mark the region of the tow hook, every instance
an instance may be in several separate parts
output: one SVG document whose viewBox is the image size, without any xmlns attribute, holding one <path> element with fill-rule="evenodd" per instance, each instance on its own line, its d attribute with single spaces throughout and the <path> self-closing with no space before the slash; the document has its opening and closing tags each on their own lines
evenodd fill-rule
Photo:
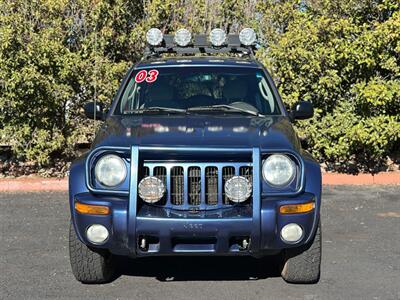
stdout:
<svg viewBox="0 0 400 300">
<path fill-rule="evenodd" d="M 246 239 L 243 239 L 240 246 L 239 245 L 239 250 L 244 251 L 244 250 L 248 250 L 250 243 L 250 239 L 244 238 Z"/>
<path fill-rule="evenodd" d="M 148 251 L 148 244 L 146 238 L 142 237 L 141 239 L 140 237 L 139 244 L 139 249 L 143 251 Z"/>
</svg>

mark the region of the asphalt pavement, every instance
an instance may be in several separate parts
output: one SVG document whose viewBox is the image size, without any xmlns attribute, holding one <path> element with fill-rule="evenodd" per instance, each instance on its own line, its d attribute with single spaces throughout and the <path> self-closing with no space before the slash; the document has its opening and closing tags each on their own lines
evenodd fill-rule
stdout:
<svg viewBox="0 0 400 300">
<path fill-rule="evenodd" d="M 229 257 L 210 258 L 206 257 L 171 258 L 156 258 L 137 260 L 119 259 L 120 275 L 111 283 L 104 285 L 83 285 L 75 280 L 70 269 L 68 254 L 68 237 L 69 213 L 66 193 L 0 193 L 0 299 L 68 299 L 72 298 L 91 299 L 273 299 L 400 299 L 400 186 L 382 186 L 368 187 L 339 186 L 324 188 L 322 216 L 323 251 L 321 282 L 314 285 L 289 285 L 281 279 L 271 259 L 259 260 L 249 258 Z"/>
</svg>

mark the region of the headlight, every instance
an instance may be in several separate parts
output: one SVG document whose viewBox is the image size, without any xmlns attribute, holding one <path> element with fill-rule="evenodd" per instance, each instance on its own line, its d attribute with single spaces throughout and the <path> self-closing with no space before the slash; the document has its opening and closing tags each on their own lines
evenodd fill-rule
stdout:
<svg viewBox="0 0 400 300">
<path fill-rule="evenodd" d="M 123 159 L 116 155 L 111 154 L 103 156 L 99 159 L 95 167 L 95 174 L 96 180 L 98 180 L 101 184 L 105 186 L 112 187 L 116 186 L 122 183 L 125 179 L 127 174 L 127 170 Z"/>
<path fill-rule="evenodd" d="M 296 168 L 294 163 L 288 156 L 281 154 L 273 154 L 266 159 L 263 164 L 262 169 L 263 177 L 265 181 L 274 186 L 286 186 L 292 181 L 295 176 L 296 172 Z"/>
</svg>

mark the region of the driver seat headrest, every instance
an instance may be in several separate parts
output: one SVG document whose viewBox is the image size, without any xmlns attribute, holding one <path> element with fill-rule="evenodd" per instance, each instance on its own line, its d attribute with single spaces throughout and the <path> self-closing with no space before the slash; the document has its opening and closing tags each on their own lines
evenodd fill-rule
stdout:
<svg viewBox="0 0 400 300">
<path fill-rule="evenodd" d="M 235 79 L 237 80 L 231 80 L 226 82 L 223 88 L 223 96 L 227 101 L 232 103 L 233 102 L 243 100 L 247 97 L 248 86 L 246 81 Z"/>
<path fill-rule="evenodd" d="M 147 97 L 148 97 L 146 106 L 165 106 L 166 102 L 172 100 L 173 96 L 173 87 L 169 85 L 167 81 L 163 80 L 158 80 L 152 83 L 149 83 Z"/>
</svg>

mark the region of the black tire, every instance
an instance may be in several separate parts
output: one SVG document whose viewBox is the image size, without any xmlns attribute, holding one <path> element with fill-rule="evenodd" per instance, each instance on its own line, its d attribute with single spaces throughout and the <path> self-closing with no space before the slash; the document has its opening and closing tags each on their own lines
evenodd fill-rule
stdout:
<svg viewBox="0 0 400 300">
<path fill-rule="evenodd" d="M 321 225 L 319 224 L 314 239 L 309 243 L 301 247 L 288 249 L 283 253 L 283 265 L 281 271 L 281 276 L 286 282 L 293 283 L 300 283 L 307 284 L 318 283 L 320 276 L 321 254 Z"/>
<path fill-rule="evenodd" d="M 96 284 L 109 282 L 113 277 L 115 269 L 112 255 L 107 250 L 90 248 L 81 242 L 78 238 L 71 221 L 69 233 L 69 253 L 71 266 L 73 274 L 77 280 L 83 283 L 89 283 Z"/>
</svg>

